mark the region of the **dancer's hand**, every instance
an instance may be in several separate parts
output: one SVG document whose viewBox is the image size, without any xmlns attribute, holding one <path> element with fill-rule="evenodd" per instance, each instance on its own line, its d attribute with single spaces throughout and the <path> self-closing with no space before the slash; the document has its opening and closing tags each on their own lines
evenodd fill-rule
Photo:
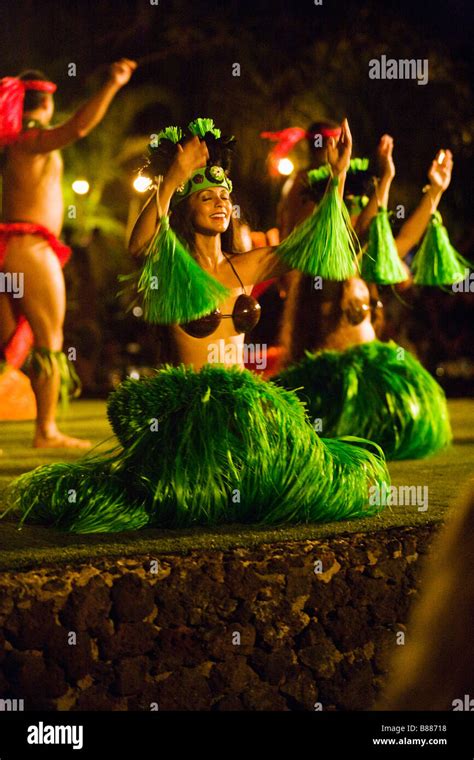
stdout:
<svg viewBox="0 0 474 760">
<path fill-rule="evenodd" d="M 395 175 L 395 167 L 392 155 L 393 151 L 393 138 L 389 135 L 386 134 L 381 137 L 377 150 L 377 155 L 382 177 L 392 180 Z"/>
<path fill-rule="evenodd" d="M 428 177 L 431 187 L 436 190 L 443 192 L 447 189 L 450 183 L 452 174 L 453 160 L 452 154 L 450 150 L 439 150 L 428 172 Z"/>
<path fill-rule="evenodd" d="M 123 58 L 112 64 L 109 69 L 109 79 L 118 87 L 122 87 L 127 84 L 136 68 L 138 64 L 134 61 L 126 58 Z"/>
<path fill-rule="evenodd" d="M 184 146 L 177 144 L 177 154 L 168 173 L 168 179 L 172 179 L 173 183 L 177 188 L 188 180 L 196 170 L 205 166 L 209 157 L 207 146 L 204 140 L 201 141 L 198 136 L 194 136 L 192 139 L 186 142 Z"/>
<path fill-rule="evenodd" d="M 352 149 L 352 138 L 347 118 L 344 119 L 341 126 L 341 133 L 337 141 L 333 136 L 328 139 L 327 150 L 328 161 L 332 169 L 333 176 L 337 176 L 347 171 L 349 167 Z"/>
</svg>

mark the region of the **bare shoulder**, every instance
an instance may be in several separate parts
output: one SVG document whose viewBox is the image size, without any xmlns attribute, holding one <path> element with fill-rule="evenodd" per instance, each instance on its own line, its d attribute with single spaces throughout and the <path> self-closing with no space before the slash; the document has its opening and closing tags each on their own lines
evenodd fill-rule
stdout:
<svg viewBox="0 0 474 760">
<path fill-rule="evenodd" d="M 31 128 L 23 131 L 18 137 L 14 143 L 10 146 L 10 150 L 22 152 L 35 152 L 35 148 L 38 144 L 40 133 L 43 131 L 39 128 Z"/>
<path fill-rule="evenodd" d="M 252 286 L 264 280 L 274 276 L 278 276 L 286 270 L 286 267 L 282 267 L 281 263 L 274 253 L 275 248 L 270 246 L 255 248 L 247 252 L 234 254 L 231 258 L 232 263 L 242 280 L 244 285 L 248 286 Z"/>
<path fill-rule="evenodd" d="M 253 267 L 258 262 L 265 258 L 273 252 L 274 248 L 270 246 L 266 246 L 264 247 L 254 248 L 248 251 L 240 253 L 239 252 L 231 254 L 229 257 L 234 267 L 238 268 Z"/>
<path fill-rule="evenodd" d="M 58 151 L 54 152 L 57 156 L 53 155 L 52 151 L 45 152 L 40 149 L 40 145 L 41 133 L 45 130 L 35 129 L 31 129 L 22 133 L 14 143 L 9 146 L 8 151 L 8 160 L 13 163 L 25 165 L 43 166 L 47 163 L 58 163 L 62 160 Z"/>
</svg>

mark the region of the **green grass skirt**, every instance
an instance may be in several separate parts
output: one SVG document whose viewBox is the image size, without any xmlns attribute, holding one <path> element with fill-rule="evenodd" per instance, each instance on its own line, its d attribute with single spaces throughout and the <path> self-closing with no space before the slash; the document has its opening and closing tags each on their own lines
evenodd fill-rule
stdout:
<svg viewBox="0 0 474 760">
<path fill-rule="evenodd" d="M 272 379 L 286 389 L 295 389 L 301 400 L 307 404 L 310 419 L 321 420 L 321 434 L 327 437 L 355 435 L 370 439 L 381 446 L 388 460 L 419 458 L 432 454 L 448 445 L 452 437 L 445 395 L 442 389 L 434 379 L 410 353 L 393 342 L 374 341 L 351 347 L 344 351 L 325 350 L 312 354 Z"/>
<path fill-rule="evenodd" d="M 166 367 L 147 379 L 125 381 L 109 396 L 108 416 L 121 446 L 101 456 L 88 455 L 77 462 L 46 465 L 20 477 L 10 487 L 9 504 L 21 511 L 22 519 L 52 525 L 61 530 L 83 533 L 131 530 L 144 527 L 182 527 L 233 522 L 268 524 L 336 520 L 375 514 L 381 507 L 369 504 L 369 487 L 390 482 L 382 452 L 368 441 L 322 441 L 309 423 L 304 406 L 295 395 L 247 371 L 208 365 L 199 372 L 183 367 Z"/>
</svg>

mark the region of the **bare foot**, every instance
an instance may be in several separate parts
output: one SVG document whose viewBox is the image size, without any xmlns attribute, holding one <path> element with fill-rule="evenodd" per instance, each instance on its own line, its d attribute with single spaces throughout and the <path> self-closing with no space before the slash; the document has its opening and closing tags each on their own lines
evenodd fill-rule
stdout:
<svg viewBox="0 0 474 760">
<path fill-rule="evenodd" d="M 36 434 L 33 443 L 33 448 L 65 448 L 86 449 L 91 447 L 92 443 L 87 440 L 79 439 L 65 435 L 58 431 L 57 433 L 50 435 L 43 435 L 39 433 Z"/>
</svg>

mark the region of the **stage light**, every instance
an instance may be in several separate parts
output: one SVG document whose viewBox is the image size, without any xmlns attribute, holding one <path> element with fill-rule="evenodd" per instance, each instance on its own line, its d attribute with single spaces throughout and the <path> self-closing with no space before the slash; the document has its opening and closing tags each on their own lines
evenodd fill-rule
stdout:
<svg viewBox="0 0 474 760">
<path fill-rule="evenodd" d="M 147 191 L 152 183 L 152 181 L 150 178 L 140 175 L 134 180 L 133 185 L 134 188 L 137 192 L 142 193 Z"/>
<path fill-rule="evenodd" d="M 287 176 L 291 175 L 294 170 L 294 164 L 289 158 L 283 158 L 278 161 L 277 167 L 278 171 L 282 175 Z"/>
<path fill-rule="evenodd" d="M 72 184 L 72 188 L 75 193 L 79 195 L 84 195 L 88 193 L 90 188 L 89 181 L 82 179 L 77 179 Z"/>
</svg>

